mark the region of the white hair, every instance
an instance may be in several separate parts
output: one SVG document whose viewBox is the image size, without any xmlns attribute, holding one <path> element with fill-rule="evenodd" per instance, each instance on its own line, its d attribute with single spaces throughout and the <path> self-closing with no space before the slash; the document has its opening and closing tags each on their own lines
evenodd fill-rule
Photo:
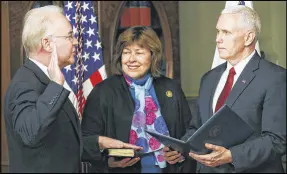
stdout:
<svg viewBox="0 0 287 174">
<path fill-rule="evenodd" d="M 222 10 L 221 14 L 237 14 L 239 15 L 239 19 L 238 21 L 241 26 L 245 29 L 255 32 L 255 42 L 257 41 L 261 30 L 261 23 L 260 18 L 257 12 L 249 7 L 242 5 L 234 5 L 236 6 L 231 6 L 226 8 Z"/>
<path fill-rule="evenodd" d="M 60 7 L 52 5 L 42 7 L 33 9 L 27 12 L 24 18 L 24 25 L 22 35 L 22 43 L 26 52 L 26 54 L 28 54 L 37 50 L 37 49 L 41 43 L 41 39 L 47 34 L 47 28 L 52 25 L 52 21 L 50 15 L 55 13 L 59 13 L 63 14 L 63 10 Z"/>
</svg>

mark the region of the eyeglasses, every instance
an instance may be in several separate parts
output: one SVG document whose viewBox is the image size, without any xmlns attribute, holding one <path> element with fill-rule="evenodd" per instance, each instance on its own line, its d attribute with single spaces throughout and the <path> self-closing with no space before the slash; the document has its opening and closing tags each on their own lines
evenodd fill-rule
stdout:
<svg viewBox="0 0 287 174">
<path fill-rule="evenodd" d="M 74 36 L 72 35 L 65 36 L 61 36 L 49 35 L 52 37 L 56 37 L 61 38 L 68 39 L 72 42 L 74 38 Z"/>
</svg>

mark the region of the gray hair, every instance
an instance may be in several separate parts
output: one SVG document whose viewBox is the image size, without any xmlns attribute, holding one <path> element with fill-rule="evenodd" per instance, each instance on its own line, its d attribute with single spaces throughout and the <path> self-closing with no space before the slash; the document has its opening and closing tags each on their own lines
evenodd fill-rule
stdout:
<svg viewBox="0 0 287 174">
<path fill-rule="evenodd" d="M 32 52 L 36 51 L 40 44 L 41 44 L 41 40 L 47 33 L 47 28 L 52 25 L 52 21 L 50 15 L 55 13 L 59 13 L 63 14 L 63 10 L 60 7 L 52 5 L 42 7 L 33 9 L 27 12 L 24 18 L 24 25 L 22 35 L 22 43 L 26 52 L 27 55 Z"/>
<path fill-rule="evenodd" d="M 258 39 L 260 34 L 261 28 L 261 23 L 260 18 L 257 12 L 249 7 L 242 5 L 234 5 L 236 6 L 231 6 L 226 8 L 222 10 L 221 14 L 237 14 L 240 16 L 239 19 L 239 23 L 242 27 L 242 28 L 250 30 L 254 32 L 255 32 L 255 43 Z"/>
</svg>

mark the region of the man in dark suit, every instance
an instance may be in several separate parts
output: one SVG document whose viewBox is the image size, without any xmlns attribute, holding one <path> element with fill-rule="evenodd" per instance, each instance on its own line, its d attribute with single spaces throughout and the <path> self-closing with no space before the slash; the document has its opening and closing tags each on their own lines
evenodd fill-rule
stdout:
<svg viewBox="0 0 287 174">
<path fill-rule="evenodd" d="M 80 122 L 78 118 L 77 113 L 69 99 L 70 92 L 63 75 L 61 69 L 66 66 L 74 63 L 74 46 L 78 44 L 74 37 L 71 25 L 67 19 L 63 14 L 61 8 L 54 6 L 47 6 L 39 8 L 33 9 L 28 12 L 25 17 L 22 39 L 24 47 L 28 57 L 25 63 L 17 72 L 13 78 L 6 93 L 4 111 L 9 153 L 9 172 L 48 173 L 61 172 L 76 173 L 80 172 L 81 156 L 83 150 Z M 103 148 L 116 147 L 134 147 L 117 140 L 106 137 L 100 137 L 98 145 Z M 90 145 L 95 147 L 95 144 Z"/>
<path fill-rule="evenodd" d="M 192 153 L 188 154 L 198 162 L 197 172 L 202 173 L 264 172 L 284 172 L 281 161 L 282 155 L 286 154 L 286 69 L 260 58 L 255 49 L 255 45 L 259 35 L 261 26 L 258 14 L 253 10 L 245 6 L 235 6 L 223 10 L 218 20 L 216 41 L 220 57 L 228 61 L 203 75 L 201 81 L 198 102 L 198 110 L 197 119 L 192 120 L 188 131 L 182 139 L 186 140 L 221 107 L 224 103 L 228 105 L 245 121 L 254 128 L 255 133 L 244 142 L 228 149 L 221 146 L 206 144 L 205 147 L 213 151 L 210 154 L 200 155 Z M 172 163 L 180 159 L 174 158 L 175 151 L 170 151 L 165 153 L 165 158 Z"/>
<path fill-rule="evenodd" d="M 80 125 L 77 114 L 68 98 L 70 91 L 64 88 L 64 77 L 61 71 L 63 67 L 74 63 L 73 52 L 73 47 L 78 44 L 73 35 L 71 26 L 59 7 L 51 6 L 45 6 L 45 7 L 34 9 L 28 12 L 25 17 L 22 39 L 24 47 L 28 57 L 23 66 L 17 71 L 10 84 L 5 97 L 5 104 L 4 111 L 9 153 L 9 172 L 80 172 L 80 166 L 81 142 Z"/>
</svg>

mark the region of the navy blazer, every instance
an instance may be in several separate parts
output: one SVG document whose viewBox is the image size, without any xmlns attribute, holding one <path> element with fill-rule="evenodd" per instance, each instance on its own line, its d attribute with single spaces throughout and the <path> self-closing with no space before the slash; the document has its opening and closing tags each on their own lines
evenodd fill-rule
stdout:
<svg viewBox="0 0 287 174">
<path fill-rule="evenodd" d="M 94 172 L 100 169 L 107 169 L 107 160 L 100 154 L 98 146 L 91 146 L 88 144 L 95 144 L 98 139 L 98 135 L 106 136 L 120 140 L 124 142 L 129 142 L 129 137 L 134 110 L 135 105 L 124 77 L 116 75 L 105 80 L 96 86 L 91 92 L 87 99 L 83 115 L 82 125 L 82 130 L 84 145 L 84 156 L 88 156 L 87 160 L 92 161 L 92 171 Z M 154 78 L 153 84 L 155 89 L 155 92 L 161 108 L 161 112 L 167 125 L 170 135 L 171 136 L 179 139 L 184 135 L 189 123 L 192 118 L 188 103 L 180 86 L 174 80 L 164 77 Z M 195 161 L 191 159 L 187 159 L 183 164 L 178 163 L 174 165 L 168 165 L 168 167 L 163 170 L 166 172 L 195 172 Z M 135 172 L 140 173 L 141 166 L 139 161 L 136 164 L 130 167 L 109 169 L 108 172 Z M 172 96 L 168 97 L 166 93 L 168 91 L 172 91 Z M 102 162 L 98 159 L 102 159 Z"/>
<path fill-rule="evenodd" d="M 214 168 L 198 164 L 198 172 L 206 173 L 218 172 L 222 173 L 241 172 L 284 172 L 281 160 L 281 156 L 286 154 L 286 69 L 260 58 L 257 52 L 255 53 L 238 78 L 225 102 L 229 106 L 245 121 L 254 128 L 255 134 L 248 139 L 243 143 L 230 148 L 232 156 L 233 165 L 229 164 L 222 165 Z M 185 139 L 192 135 L 197 129 L 213 115 L 212 106 L 213 98 L 216 87 L 221 77 L 227 66 L 227 62 L 205 73 L 201 79 L 199 96 L 197 104 L 198 106 L 198 113 L 196 118 L 191 121 L 189 130 L 183 139 Z"/>
<path fill-rule="evenodd" d="M 80 167 L 82 148 L 80 125 L 77 114 L 72 104 L 68 98 L 69 92 L 62 86 L 50 80 L 38 66 L 30 60 L 28 58 L 25 63 L 17 72 L 13 78 L 6 93 L 5 100 L 4 111 L 6 131 L 8 143 L 9 157 L 9 172 L 38 173 L 80 173 Z"/>
</svg>

